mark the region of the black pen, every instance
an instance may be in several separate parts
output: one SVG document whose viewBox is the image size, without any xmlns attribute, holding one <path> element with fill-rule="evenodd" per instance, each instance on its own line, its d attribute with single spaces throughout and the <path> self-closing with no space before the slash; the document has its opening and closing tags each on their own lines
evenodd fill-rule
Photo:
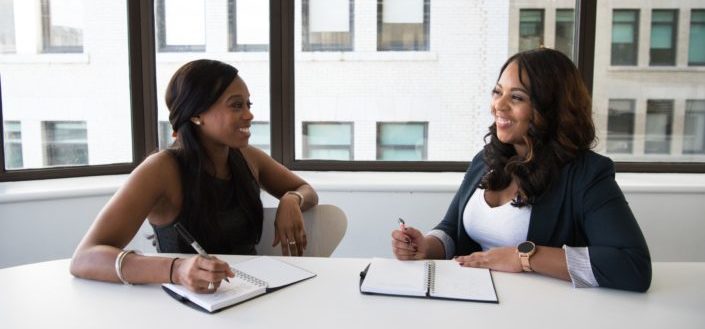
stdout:
<svg viewBox="0 0 705 329">
<path fill-rule="evenodd" d="M 180 236 L 189 244 L 196 250 L 199 255 L 207 259 L 211 259 L 213 257 L 206 253 L 206 252 L 187 230 L 178 222 L 174 224 L 174 227 Z M 230 282 L 226 276 L 225 281 Z"/>
</svg>

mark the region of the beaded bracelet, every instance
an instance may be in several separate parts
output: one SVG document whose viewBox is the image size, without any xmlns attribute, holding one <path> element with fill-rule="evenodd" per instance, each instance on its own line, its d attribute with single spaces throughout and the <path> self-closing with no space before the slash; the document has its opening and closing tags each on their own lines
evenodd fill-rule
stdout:
<svg viewBox="0 0 705 329">
<path fill-rule="evenodd" d="M 134 250 L 122 250 L 118 255 L 116 258 L 115 263 L 116 274 L 121 282 L 126 285 L 131 285 L 131 283 L 130 283 L 124 279 L 122 272 L 122 268 L 123 262 L 126 256 L 131 253 L 140 254 L 138 251 Z"/>
</svg>

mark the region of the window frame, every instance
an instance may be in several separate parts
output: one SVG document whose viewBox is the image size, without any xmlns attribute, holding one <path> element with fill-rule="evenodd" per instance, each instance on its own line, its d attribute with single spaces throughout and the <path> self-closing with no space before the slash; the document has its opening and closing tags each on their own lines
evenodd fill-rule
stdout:
<svg viewBox="0 0 705 329">
<path fill-rule="evenodd" d="M 228 50 L 231 52 L 266 52 L 270 49 L 268 44 L 239 44 L 237 41 L 237 7 L 236 5 L 238 0 L 228 0 Z"/>
<path fill-rule="evenodd" d="M 377 0 L 377 44 L 376 51 L 381 52 L 396 52 L 417 51 L 426 52 L 430 51 L 430 24 L 431 19 L 430 8 L 430 0 L 423 0 L 423 15 L 424 19 L 423 23 L 423 30 L 425 43 L 424 46 L 419 49 L 408 49 L 391 47 L 387 48 L 385 46 L 382 42 L 381 36 L 383 31 L 383 16 L 384 0 Z"/>
<path fill-rule="evenodd" d="M 615 22 L 614 17 L 615 12 L 620 11 L 627 11 L 635 13 L 635 21 L 631 23 L 634 32 L 632 36 L 634 40 L 632 48 L 633 48 L 633 63 L 615 63 L 615 44 L 613 36 L 611 34 L 610 47 L 610 66 L 639 66 L 639 47 L 640 29 L 641 13 L 641 9 L 627 8 L 616 8 L 612 10 L 612 31 L 614 31 Z M 616 43 L 620 45 L 624 43 Z"/>
<path fill-rule="evenodd" d="M 50 1 L 52 0 L 41 0 L 40 4 L 41 10 L 42 49 L 42 53 L 84 53 L 83 41 L 85 40 L 82 36 L 82 42 L 80 46 L 56 46 L 51 43 L 51 32 L 52 28 L 51 24 Z M 82 35 L 84 32 L 82 29 Z"/>
<path fill-rule="evenodd" d="M 301 19 L 302 29 L 301 47 L 303 52 L 349 52 L 354 50 L 355 37 L 354 24 L 355 17 L 354 4 L 355 0 L 348 0 L 349 6 L 349 32 L 350 45 L 342 45 L 338 44 L 334 45 L 328 45 L 312 43 L 310 41 L 310 37 L 309 10 L 309 0 L 301 0 L 302 20 Z M 324 32 L 327 33 L 344 33 L 342 32 Z M 313 32 L 316 33 L 325 33 L 323 32 Z"/>
<path fill-rule="evenodd" d="M 429 121 L 378 121 L 376 124 L 376 157 L 377 161 L 388 161 L 381 158 L 385 149 L 417 150 L 417 146 L 397 144 L 394 145 L 390 144 L 382 144 L 382 127 L 387 124 L 395 124 L 418 125 L 423 126 L 423 137 L 424 143 L 421 152 L 423 160 L 428 158 L 428 139 Z"/>
<path fill-rule="evenodd" d="M 537 35 L 539 38 L 539 44 L 537 48 L 541 47 L 541 46 L 545 45 L 546 17 L 546 8 L 519 8 L 519 27 L 518 32 L 519 34 L 518 38 L 519 42 L 518 47 L 518 51 L 522 51 L 527 50 L 534 49 L 536 48 L 522 49 L 521 45 L 522 41 L 522 25 L 521 16 L 522 12 L 540 12 L 540 20 L 538 24 L 534 24 L 540 28 Z"/>
<path fill-rule="evenodd" d="M 156 52 L 154 18 L 154 0 L 126 0 L 128 20 L 129 72 L 133 156 L 131 162 L 100 165 L 11 170 L 5 170 L 4 147 L 0 147 L 0 182 L 119 174 L 129 173 L 149 154 L 158 148 L 157 127 Z M 470 162 L 440 161 L 347 161 L 295 160 L 294 75 L 294 54 L 295 6 L 293 1 L 281 0 L 270 0 L 270 44 L 271 150 L 273 158 L 292 170 L 321 171 L 412 171 L 437 172 L 446 171 L 464 172 Z M 596 1 L 576 0 L 575 17 L 574 59 L 589 90 L 592 91 L 595 41 Z M 616 162 L 616 170 L 622 172 L 642 172 L 661 173 L 668 172 L 691 173 L 705 173 L 705 163 L 667 162 Z M 2 121 L 2 80 L 0 76 L 0 122 Z M 0 142 L 4 143 L 4 126 L 0 124 Z"/>
<path fill-rule="evenodd" d="M 325 145 L 315 144 L 313 145 L 309 144 L 306 138 L 302 138 L 302 158 L 305 158 L 308 153 L 312 150 L 326 149 L 341 150 L 348 150 L 350 158 L 354 160 L 355 142 L 355 129 L 353 121 L 302 121 L 302 136 L 308 136 L 309 126 L 312 125 L 340 125 L 338 126 L 346 125 L 350 127 L 350 144 L 346 146 L 344 145 Z M 342 161 L 340 160 L 320 160 L 323 161 Z"/>
<path fill-rule="evenodd" d="M 675 66 L 677 61 L 678 35 L 679 13 L 679 9 L 652 9 L 651 14 L 650 39 L 649 50 L 649 66 Z M 671 43 L 670 48 L 666 49 L 653 48 L 653 33 L 655 26 L 668 26 L 671 30 L 671 35 L 670 39 Z M 654 22 L 653 17 L 656 12 L 667 12 L 672 13 L 673 20 L 669 23 L 658 22 Z M 668 53 L 670 61 L 663 61 L 655 62 L 654 59 L 657 55 L 661 55 L 658 57 L 662 57 L 661 53 Z"/>
<path fill-rule="evenodd" d="M 705 30 L 705 21 L 701 21 L 693 22 L 693 13 L 701 13 L 705 16 L 705 9 L 691 9 L 690 14 L 691 19 L 688 28 L 689 28 L 688 33 L 688 41 L 689 39 L 688 48 L 688 66 L 705 66 L 705 60 L 697 62 L 695 61 L 691 61 L 690 54 L 691 49 L 693 46 L 691 34 L 692 34 L 694 25 L 701 25 Z M 705 47 L 705 40 L 700 40 L 699 46 Z"/>
<path fill-rule="evenodd" d="M 204 33 L 204 44 L 202 45 L 170 45 L 166 43 L 166 23 L 165 0 L 149 0 L 151 1 L 156 1 L 156 6 L 157 8 L 155 13 L 159 18 L 157 21 L 158 25 L 157 29 L 158 52 L 162 53 L 175 52 L 205 52 L 206 48 L 206 37 Z M 204 27 L 204 32 L 206 34 L 205 25 Z M 205 7 L 205 0 L 203 0 L 204 5 Z"/>
</svg>

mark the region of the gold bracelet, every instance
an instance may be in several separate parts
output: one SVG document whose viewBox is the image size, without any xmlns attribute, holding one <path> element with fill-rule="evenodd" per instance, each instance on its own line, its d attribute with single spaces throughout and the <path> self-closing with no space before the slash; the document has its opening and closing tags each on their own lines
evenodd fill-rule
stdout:
<svg viewBox="0 0 705 329">
<path fill-rule="evenodd" d="M 118 255 L 116 258 L 115 263 L 116 274 L 121 282 L 126 285 L 132 285 L 128 281 L 124 279 L 122 272 L 122 268 L 123 262 L 126 256 L 131 253 L 139 254 L 139 252 L 135 250 L 122 250 Z"/>
<path fill-rule="evenodd" d="M 303 194 L 297 191 L 289 191 L 284 194 L 285 195 L 292 194 L 298 197 L 299 199 L 299 207 L 301 208 L 303 205 L 305 200 Z"/>
</svg>

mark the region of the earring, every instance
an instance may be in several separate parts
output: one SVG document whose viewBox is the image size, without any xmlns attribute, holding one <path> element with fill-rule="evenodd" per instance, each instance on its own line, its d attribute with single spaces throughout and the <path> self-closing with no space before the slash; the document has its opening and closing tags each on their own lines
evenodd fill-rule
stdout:
<svg viewBox="0 0 705 329">
<path fill-rule="evenodd" d="M 201 125 L 201 121 L 199 120 L 197 120 L 193 122 L 195 123 L 195 124 L 199 126 Z"/>
</svg>

